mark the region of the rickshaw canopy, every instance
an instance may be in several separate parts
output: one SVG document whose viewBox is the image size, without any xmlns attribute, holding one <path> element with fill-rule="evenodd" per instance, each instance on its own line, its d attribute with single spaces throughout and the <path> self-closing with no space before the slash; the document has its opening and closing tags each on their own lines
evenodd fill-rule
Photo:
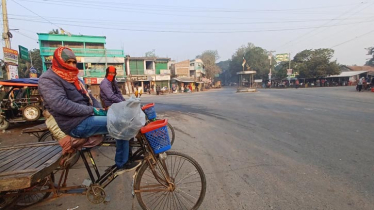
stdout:
<svg viewBox="0 0 374 210">
<path fill-rule="evenodd" d="M 37 87 L 38 85 L 38 78 L 33 79 L 29 78 L 23 78 L 21 79 L 14 79 L 10 80 L 0 81 L 0 85 L 5 86 L 15 86 L 22 87 L 26 86 L 33 87 Z"/>
</svg>

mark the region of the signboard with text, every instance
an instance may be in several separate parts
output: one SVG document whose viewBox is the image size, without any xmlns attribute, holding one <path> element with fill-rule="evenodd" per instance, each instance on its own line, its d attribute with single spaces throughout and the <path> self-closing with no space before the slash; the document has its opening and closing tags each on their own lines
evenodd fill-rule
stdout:
<svg viewBox="0 0 374 210">
<path fill-rule="evenodd" d="M 4 62 L 7 63 L 12 63 L 16 65 L 18 65 L 18 51 L 11 49 L 3 47 L 4 57 Z"/>
<path fill-rule="evenodd" d="M 288 53 L 285 53 L 281 54 L 277 54 L 276 57 L 276 61 L 278 62 L 289 61 L 290 57 L 289 59 L 289 54 Z"/>
<path fill-rule="evenodd" d="M 20 45 L 19 46 L 19 50 L 20 58 L 27 61 L 30 61 L 29 53 L 28 49 Z"/>
<path fill-rule="evenodd" d="M 287 69 L 287 73 L 288 77 L 290 75 L 292 75 L 292 69 Z"/>
<path fill-rule="evenodd" d="M 18 73 L 18 66 L 14 66 L 10 65 L 8 66 L 10 77 L 10 79 L 17 79 L 19 78 Z"/>
<path fill-rule="evenodd" d="M 89 85 L 94 84 L 99 84 L 97 82 L 97 78 L 84 78 L 84 80 L 85 84 Z"/>
</svg>

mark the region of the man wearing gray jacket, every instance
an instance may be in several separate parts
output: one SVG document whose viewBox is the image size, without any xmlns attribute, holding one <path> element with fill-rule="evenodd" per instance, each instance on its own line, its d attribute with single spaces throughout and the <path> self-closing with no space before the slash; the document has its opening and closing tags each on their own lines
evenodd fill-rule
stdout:
<svg viewBox="0 0 374 210">
<path fill-rule="evenodd" d="M 73 137 L 80 138 L 86 138 L 95 135 L 108 133 L 107 126 L 106 128 L 107 122 L 106 111 L 102 109 L 99 102 L 87 92 L 82 82 L 78 78 L 79 69 L 76 66 L 77 63 L 75 55 L 71 49 L 64 47 L 58 47 L 54 53 L 52 64 L 52 67 L 45 72 L 39 79 L 39 90 L 43 98 L 45 107 L 55 119 L 58 125 L 63 132 Z M 117 174 L 134 169 L 140 165 L 140 163 L 128 161 L 129 153 L 129 149 L 128 140 L 126 144 L 122 144 L 123 148 L 118 148 L 117 151 L 121 151 L 121 161 L 116 160 Z"/>
</svg>

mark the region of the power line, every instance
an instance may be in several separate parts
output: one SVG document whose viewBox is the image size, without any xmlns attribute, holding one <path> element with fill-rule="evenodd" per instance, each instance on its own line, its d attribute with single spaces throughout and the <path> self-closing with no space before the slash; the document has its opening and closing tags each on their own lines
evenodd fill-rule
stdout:
<svg viewBox="0 0 374 210">
<path fill-rule="evenodd" d="M 121 21 L 110 19 L 89 19 L 79 18 L 79 20 L 75 20 L 78 18 L 72 18 L 52 17 L 47 17 L 50 19 L 55 19 L 62 20 L 60 19 L 69 20 L 69 19 L 74 20 L 69 22 L 73 22 L 109 22 L 114 23 L 112 22 L 131 24 L 140 24 L 151 25 L 160 24 L 164 25 L 168 24 L 173 25 L 241 25 L 262 24 L 267 24 L 288 23 L 299 23 L 316 22 L 330 20 L 334 20 L 332 19 L 313 19 L 301 20 L 279 21 L 266 21 L 244 22 L 153 22 L 147 21 L 143 22 L 131 21 Z M 371 17 L 350 18 L 338 19 L 335 20 L 353 20 L 358 19 L 356 20 L 369 19 L 374 18 L 374 16 L 369 16 Z M 39 16 L 32 16 L 13 14 L 9 14 L 9 16 L 14 17 L 27 17 L 34 18 Z"/>
<path fill-rule="evenodd" d="M 295 38 L 291 40 L 286 43 L 279 46 L 278 48 L 282 47 L 298 40 L 308 35 L 312 32 L 316 30 L 317 30 L 319 29 L 314 29 L 310 31 Z M 347 14 L 345 13 L 351 11 L 354 7 L 353 8 L 346 11 L 341 14 L 335 18 L 326 22 L 327 23 L 322 24 L 321 27 L 326 25 L 327 24 L 328 24 L 333 21 L 337 18 L 339 18 L 344 15 Z M 361 3 L 359 7 L 363 6 L 362 5 Z"/>
<path fill-rule="evenodd" d="M 350 11 L 352 12 L 349 17 L 353 16 L 352 15 L 361 11 L 368 8 L 370 6 L 374 4 L 374 2 L 371 3 L 369 3 L 366 7 L 359 9 L 361 10 L 355 11 Z M 316 35 L 321 33 L 322 32 L 328 30 L 325 28 L 324 30 L 320 30 L 317 32 L 309 36 L 309 38 L 310 38 Z M 338 20 L 340 21 L 335 22 L 335 24 L 342 22 L 342 20 Z M 360 24 L 362 23 L 357 23 Z"/>
<path fill-rule="evenodd" d="M 125 3 L 122 1 L 118 2 L 100 1 L 86 1 L 82 0 L 78 2 L 74 0 L 64 0 L 64 2 L 70 2 L 75 4 L 79 3 L 80 4 L 90 5 L 94 4 L 99 5 L 107 5 L 109 4 L 118 6 L 121 5 L 125 5 L 124 9 L 125 8 L 133 9 L 134 8 L 141 8 L 142 10 L 146 9 L 144 7 L 150 8 L 154 7 L 163 9 L 162 11 L 171 11 L 164 8 L 169 8 L 174 10 L 177 9 L 182 9 L 177 12 L 183 11 L 188 12 L 205 12 L 203 13 L 210 12 L 241 12 L 245 13 L 252 12 L 286 12 L 290 11 L 311 10 L 318 9 L 331 8 L 335 9 L 338 7 L 345 7 L 353 5 L 357 5 L 357 3 L 351 4 L 337 5 L 325 6 L 315 7 L 299 8 L 277 9 L 229 9 L 225 8 L 203 7 L 199 7 L 181 6 L 181 7 L 166 5 L 156 4 L 158 5 L 146 4 L 136 4 L 127 2 Z M 43 0 L 42 3 L 61 3 L 61 0 Z M 30 1 L 28 0 L 22 0 L 25 1 Z"/>
<path fill-rule="evenodd" d="M 104 29 L 121 30 L 126 31 L 151 32 L 172 33 L 179 33 L 200 34 L 219 34 L 240 33 L 251 33 L 255 32 L 286 31 L 293 31 L 298 30 L 313 29 L 327 27 L 332 27 L 346 25 L 350 25 L 359 23 L 363 23 L 361 22 L 356 22 L 352 23 L 343 24 L 335 25 L 320 26 L 310 27 L 289 28 L 277 29 L 263 29 L 259 30 L 237 31 L 195 31 L 195 32 L 188 30 L 190 31 L 174 30 L 154 30 L 140 29 L 136 29 L 112 27 L 101 27 L 97 26 L 98 24 L 94 26 L 85 25 L 73 24 L 59 23 L 60 25 L 64 25 L 82 27 L 91 28 Z M 34 22 L 45 23 L 47 22 L 24 19 L 10 18 L 14 20 L 19 20 L 29 22 Z M 370 20 L 372 21 L 363 21 L 366 22 L 374 22 L 374 20 Z"/>
<path fill-rule="evenodd" d="M 338 44 L 331 47 L 332 48 L 334 48 L 350 42 L 356 39 L 367 35 L 374 32 L 374 30 L 370 31 L 361 35 L 355 37 L 351 39 Z"/>
<path fill-rule="evenodd" d="M 22 33 L 23 32 L 15 31 L 16 32 L 23 36 L 33 40 L 37 42 L 38 42 L 38 40 L 27 35 Z"/>
<path fill-rule="evenodd" d="M 134 13 L 138 14 L 140 13 L 150 15 L 148 14 L 158 15 L 169 16 L 167 17 L 173 16 L 180 17 L 201 18 L 207 18 L 234 19 L 253 19 L 251 18 L 229 17 L 210 16 L 196 15 L 189 15 L 179 14 L 182 12 L 178 11 L 170 11 L 176 13 L 172 14 L 164 12 L 162 13 L 153 12 L 154 10 L 150 12 L 148 12 L 146 8 L 135 9 L 129 8 L 131 9 L 121 7 L 120 5 L 113 6 L 105 4 L 101 5 L 90 4 L 86 3 L 81 3 L 74 1 L 73 4 L 62 2 L 53 2 L 43 1 L 27 0 L 27 2 L 41 3 L 45 5 L 46 4 L 50 4 L 54 5 L 79 7 L 80 8 L 87 9 L 92 8 L 90 9 L 108 10 L 113 12 L 114 11 L 125 11 L 129 13 Z M 287 14 L 296 14 L 298 15 L 303 14 L 307 14 L 307 12 L 297 11 L 299 12 L 290 13 L 292 12 L 287 12 Z M 312 14 L 318 14 L 315 12 L 313 13 L 309 13 Z M 161 11 L 158 8 L 157 11 Z M 329 15 L 332 12 L 328 12 Z"/>
<path fill-rule="evenodd" d="M 20 6 L 36 15 L 45 20 L 51 24 L 57 26 L 55 27 L 62 28 L 57 25 L 53 23 L 47 19 L 34 12 L 26 7 L 20 4 L 14 0 L 10 0 L 12 1 Z"/>
</svg>

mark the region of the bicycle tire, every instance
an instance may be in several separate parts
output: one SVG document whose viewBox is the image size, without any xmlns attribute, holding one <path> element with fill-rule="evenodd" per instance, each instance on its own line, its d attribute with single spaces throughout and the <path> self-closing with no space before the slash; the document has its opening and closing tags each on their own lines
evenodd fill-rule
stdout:
<svg viewBox="0 0 374 210">
<path fill-rule="evenodd" d="M 171 139 L 171 145 L 173 145 L 175 140 L 175 131 L 173 127 L 169 122 L 167 125 L 169 130 L 170 130 L 172 135 L 170 141 Z"/>
<path fill-rule="evenodd" d="M 52 134 L 48 129 L 47 131 L 46 131 L 39 137 L 38 142 L 44 142 L 49 140 L 50 137 L 50 141 L 58 141 L 55 139 L 54 138 Z"/>
<path fill-rule="evenodd" d="M 155 178 L 151 171 L 150 173 L 151 175 L 146 174 L 146 169 L 150 170 L 149 167 L 148 162 L 145 162 L 140 168 L 136 176 L 134 186 L 134 191 L 136 195 L 138 202 L 143 209 L 154 209 L 149 207 L 149 206 L 153 204 L 146 204 L 145 199 L 153 193 L 156 197 L 161 192 L 161 196 L 156 199 L 159 203 L 153 208 L 158 208 L 158 205 L 164 201 L 167 202 L 161 209 L 180 209 L 175 207 L 183 204 L 184 209 L 188 209 L 195 210 L 199 208 L 204 199 L 206 191 L 206 178 L 204 173 L 201 167 L 194 159 L 187 155 L 178 152 L 168 151 L 166 160 L 165 159 L 166 164 L 170 163 L 171 166 L 175 166 L 178 158 L 184 159 L 182 165 L 180 161 L 178 164 L 178 171 L 174 171 L 173 167 L 168 166 L 167 169 L 169 174 L 175 184 L 175 190 L 171 191 L 161 191 L 162 189 L 160 188 L 155 188 L 160 190 L 160 192 L 135 192 L 141 189 L 142 178 L 144 182 L 148 184 L 148 187 L 154 186 L 154 184 L 161 185 Z M 197 198 L 196 202 L 191 202 L 192 204 L 191 208 L 187 208 L 184 202 L 190 200 L 185 197 L 187 195 L 193 197 L 191 194 L 193 194 L 194 190 L 188 190 L 189 193 L 184 192 L 182 189 L 192 186 L 195 182 L 191 182 L 183 183 L 187 185 L 180 184 L 179 186 L 179 182 L 190 179 L 191 172 L 182 178 L 184 179 L 178 179 L 179 172 L 185 166 L 186 161 L 191 164 L 196 171 L 195 174 L 199 174 L 199 178 L 195 183 L 201 183 L 200 191 Z M 156 181 L 155 183 L 145 180 L 153 177 Z M 184 193 L 185 196 L 178 194 L 179 191 Z M 164 194 L 164 198 L 160 199 L 163 194 Z M 173 162 L 173 157 L 175 157 L 174 160 L 174 165 Z M 165 200 L 165 195 L 167 197 Z"/>
<path fill-rule="evenodd" d="M 43 193 L 38 193 L 32 194 L 20 195 L 15 204 L 15 207 L 22 208 L 28 207 L 40 202 L 50 196 L 51 192 L 45 192 Z M 46 183 L 49 181 L 49 182 L 52 181 L 53 183 L 51 184 L 54 184 L 55 179 L 53 173 L 51 173 L 50 176 L 51 176 L 51 180 L 46 180 L 45 179 L 49 177 L 46 177 L 35 185 L 31 187 L 29 188 L 31 189 L 25 189 L 25 191 L 34 190 L 36 189 L 36 191 L 41 190 L 44 190 L 41 188 L 45 187 L 48 187 L 49 190 L 51 186 L 50 183 Z M 22 200 L 26 201 L 27 199 L 28 203 L 22 203 Z M 39 188 L 39 184 L 43 184 L 43 181 L 45 180 L 44 184 L 40 186 L 40 190 Z M 42 194 L 41 196 L 37 196 L 38 194 Z M 35 198 L 36 196 L 36 200 Z"/>
</svg>

